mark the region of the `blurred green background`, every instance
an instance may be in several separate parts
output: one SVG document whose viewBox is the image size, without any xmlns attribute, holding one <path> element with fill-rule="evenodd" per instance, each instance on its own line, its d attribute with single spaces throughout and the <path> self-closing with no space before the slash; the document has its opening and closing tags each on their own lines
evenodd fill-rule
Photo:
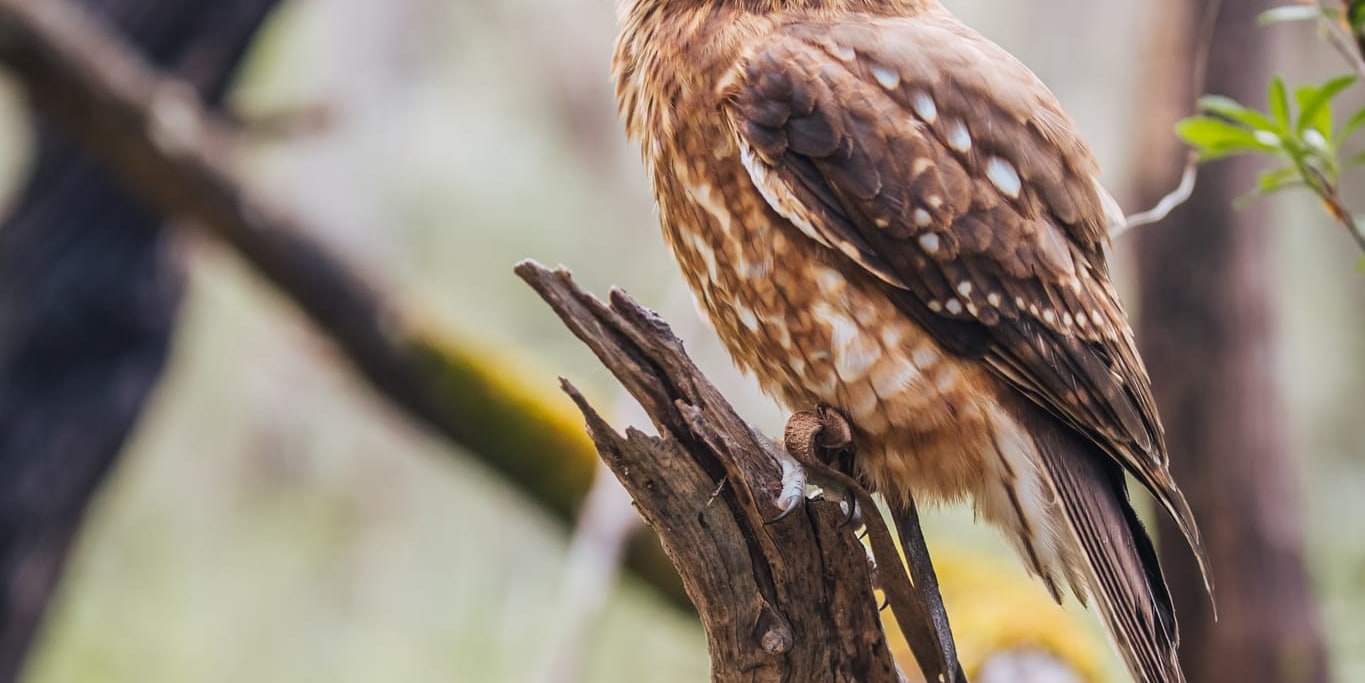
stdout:
<svg viewBox="0 0 1365 683">
<path fill-rule="evenodd" d="M 187 233 L 179 242 L 191 264 L 192 284 L 170 370 L 93 513 L 26 680 L 36 683 L 187 681 L 321 682 L 528 681 L 545 666 L 557 633 L 567 537 L 561 527 L 487 471 L 412 424 L 357 381 L 332 347 L 234 257 L 216 244 Z M 247 116 L 302 109 L 320 109 L 325 126 L 252 146 L 248 160 L 259 189 L 296 204 L 325 237 L 432 317 L 451 321 L 473 339 L 527 350 L 546 393 L 556 392 L 559 373 L 610 401 L 618 390 L 510 269 L 521 258 L 568 264 L 591 291 L 619 284 L 681 326 L 704 368 L 751 419 L 775 434 L 782 414 L 736 373 L 695 315 L 659 235 L 642 171 L 617 122 L 607 71 L 616 23 L 611 3 L 576 0 L 511 0 L 450 3 L 433 0 L 291 0 L 259 40 L 232 101 Z M 1290 196 L 1251 205 L 1283 215 L 1278 279 L 1286 342 L 1276 364 L 1288 395 L 1304 477 L 1311 561 L 1340 681 L 1365 681 L 1365 537 L 1355 523 L 1365 516 L 1365 276 L 1352 271 L 1351 245 L 1307 197 Z M 1148 34 L 1164 23 L 1141 3 L 946 1 L 967 22 L 1006 46 L 1048 82 L 1094 144 L 1110 186 L 1122 197 L 1134 151 L 1127 133 L 1143 111 L 1138 79 Z M 599 632 L 588 638 L 586 682 L 701 681 L 708 670 L 703 636 L 693 620 L 627 579 L 613 595 Z M 1307 29 L 1274 28 L 1285 33 L 1284 66 L 1292 81 L 1339 68 Z M 965 510 L 932 512 L 929 537 L 1008 555 L 994 534 L 973 529 Z M 9 188 L 25 157 L 19 108 L 5 97 L 1 171 Z"/>
</svg>

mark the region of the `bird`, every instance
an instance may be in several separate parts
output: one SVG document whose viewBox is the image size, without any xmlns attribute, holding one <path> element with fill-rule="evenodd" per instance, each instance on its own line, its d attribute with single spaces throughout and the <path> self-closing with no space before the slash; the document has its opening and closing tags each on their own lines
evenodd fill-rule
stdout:
<svg viewBox="0 0 1365 683">
<path fill-rule="evenodd" d="M 937 0 L 621 0 L 612 70 L 618 106 L 629 139 L 639 145 L 663 232 L 687 283 L 738 367 L 754 375 L 764 390 L 792 410 L 827 405 L 849 419 L 859 476 L 897 512 L 916 501 L 972 503 L 979 518 L 999 528 L 1030 571 L 1060 603 L 1067 591 L 1095 609 L 1135 682 L 1181 682 L 1176 615 L 1152 542 L 1129 500 L 1125 472 L 1144 486 L 1180 529 L 1200 564 L 1211 597 L 1208 557 L 1188 503 L 1173 478 L 1152 388 L 1107 265 L 1110 229 L 1124 222 L 1123 211 L 1101 184 L 1095 155 L 1051 91 L 1016 57 L 962 23 Z"/>
</svg>

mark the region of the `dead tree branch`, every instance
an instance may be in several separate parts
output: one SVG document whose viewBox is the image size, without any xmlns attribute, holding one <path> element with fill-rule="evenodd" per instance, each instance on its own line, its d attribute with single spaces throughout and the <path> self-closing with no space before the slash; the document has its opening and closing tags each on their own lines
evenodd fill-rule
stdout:
<svg viewBox="0 0 1365 683">
<path fill-rule="evenodd" d="M 657 532 L 683 578 L 708 634 L 714 681 L 845 680 L 894 682 L 900 680 L 881 628 L 866 552 L 847 526 L 844 513 L 834 503 L 814 502 L 779 522 L 767 523 L 779 511 L 772 503 L 781 487 L 782 465 L 777 445 L 748 426 L 687 358 L 681 344 L 662 321 L 621 292 L 612 292 L 610 307 L 578 289 L 566 271 L 550 271 L 532 262 L 520 264 L 516 272 L 536 289 L 573 332 L 591 348 L 649 414 L 661 436 L 651 437 L 631 428 L 622 437 L 565 381 L 564 387 L 583 412 L 602 458 L 628 489 L 643 517 Z M 882 582 L 910 591 L 902 566 L 890 547 L 892 557 L 879 564 Z M 905 625 L 925 624 L 923 613 L 904 612 L 893 602 Z M 870 521 L 877 511 L 870 507 L 864 510 Z"/>
</svg>

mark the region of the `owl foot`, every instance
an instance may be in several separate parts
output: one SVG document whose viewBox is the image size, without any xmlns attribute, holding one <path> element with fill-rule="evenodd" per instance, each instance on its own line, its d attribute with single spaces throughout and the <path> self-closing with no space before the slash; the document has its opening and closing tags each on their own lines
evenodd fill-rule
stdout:
<svg viewBox="0 0 1365 683">
<path fill-rule="evenodd" d="M 821 406 L 815 410 L 797 412 L 788 420 L 784 433 L 784 445 L 789 458 L 782 459 L 782 486 L 774 503 L 781 512 L 770 521 L 775 522 L 787 516 L 803 502 L 812 487 L 818 488 L 824 496 L 839 503 L 846 516 L 846 524 L 861 517 L 856 498 L 841 481 L 819 475 L 820 470 L 831 467 L 841 471 L 851 455 L 852 437 L 851 426 L 845 418 L 832 408 Z"/>
</svg>

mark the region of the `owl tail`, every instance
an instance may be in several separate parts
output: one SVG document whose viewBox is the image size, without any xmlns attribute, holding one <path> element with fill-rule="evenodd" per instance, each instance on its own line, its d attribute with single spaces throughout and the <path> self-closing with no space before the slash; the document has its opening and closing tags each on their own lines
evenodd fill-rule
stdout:
<svg viewBox="0 0 1365 683">
<path fill-rule="evenodd" d="M 1038 450 L 1040 474 L 1056 493 L 1058 503 L 1056 533 L 1063 536 L 1070 534 L 1075 544 L 1067 574 L 1074 576 L 1072 589 L 1079 596 L 1088 595 L 1131 674 L 1137 683 L 1185 683 L 1177 657 L 1178 631 L 1172 603 L 1150 538 L 1131 506 L 1120 466 L 1083 438 L 1050 419 L 1034 421 L 1032 433 Z"/>
</svg>

